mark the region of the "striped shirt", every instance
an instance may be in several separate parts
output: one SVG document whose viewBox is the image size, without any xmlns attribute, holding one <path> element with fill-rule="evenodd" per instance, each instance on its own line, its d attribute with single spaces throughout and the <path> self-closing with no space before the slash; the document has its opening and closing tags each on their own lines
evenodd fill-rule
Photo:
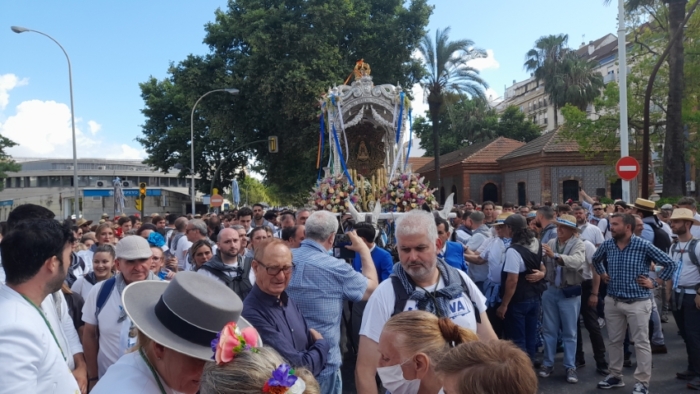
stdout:
<svg viewBox="0 0 700 394">
<path fill-rule="evenodd" d="M 629 243 L 624 249 L 620 250 L 614 239 L 606 240 L 598 249 L 593 257 L 593 263 L 596 270 L 600 275 L 608 273 L 610 278 L 608 285 L 608 296 L 624 299 L 636 299 L 649 298 L 652 291 L 637 284 L 637 277 L 642 276 L 648 276 L 652 261 L 665 268 L 659 273 L 659 278 L 666 280 L 671 279 L 678 265 L 668 255 L 657 248 L 650 242 L 639 237 L 632 235 Z M 603 264 L 607 258 L 607 270 Z"/>
<path fill-rule="evenodd" d="M 317 330 L 331 345 L 330 353 L 325 367 L 318 377 L 325 378 L 337 372 L 343 362 L 340 350 L 341 325 L 344 301 L 356 302 L 361 301 L 368 285 L 367 278 L 355 271 L 351 265 L 340 259 L 335 258 L 327 254 L 325 248 L 313 240 L 305 239 L 298 248 L 292 250 L 295 268 L 287 290 L 289 297 L 293 299 L 307 322 L 309 328 Z"/>
</svg>

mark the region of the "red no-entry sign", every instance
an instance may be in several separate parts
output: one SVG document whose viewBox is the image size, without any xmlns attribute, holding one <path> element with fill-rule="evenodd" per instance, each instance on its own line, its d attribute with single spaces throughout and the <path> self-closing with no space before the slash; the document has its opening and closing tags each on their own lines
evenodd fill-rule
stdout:
<svg viewBox="0 0 700 394">
<path fill-rule="evenodd" d="M 616 173 L 622 180 L 626 181 L 630 181 L 636 178 L 640 170 L 640 166 L 637 160 L 633 157 L 629 156 L 625 156 L 618 160 L 616 167 Z"/>
</svg>

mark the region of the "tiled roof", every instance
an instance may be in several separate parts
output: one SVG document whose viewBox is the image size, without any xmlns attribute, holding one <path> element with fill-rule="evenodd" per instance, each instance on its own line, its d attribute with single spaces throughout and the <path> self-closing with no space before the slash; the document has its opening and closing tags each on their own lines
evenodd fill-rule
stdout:
<svg viewBox="0 0 700 394">
<path fill-rule="evenodd" d="M 559 134 L 559 129 L 557 129 L 544 134 L 536 139 L 517 149 L 501 157 L 499 160 L 509 159 L 536 154 L 545 153 L 579 152 L 579 147 L 577 143 L 571 140 L 566 139 Z"/>
<path fill-rule="evenodd" d="M 429 163 L 433 163 L 433 157 L 409 157 L 408 162 L 412 169 L 414 171 L 424 166 Z"/>
<path fill-rule="evenodd" d="M 524 143 L 504 137 L 497 138 L 497 139 L 470 145 L 456 151 L 440 156 L 440 166 L 443 168 L 462 162 L 477 163 L 495 163 L 498 158 L 507 153 L 524 145 Z M 421 173 L 434 170 L 434 160 L 432 159 L 421 168 L 413 171 Z"/>
</svg>

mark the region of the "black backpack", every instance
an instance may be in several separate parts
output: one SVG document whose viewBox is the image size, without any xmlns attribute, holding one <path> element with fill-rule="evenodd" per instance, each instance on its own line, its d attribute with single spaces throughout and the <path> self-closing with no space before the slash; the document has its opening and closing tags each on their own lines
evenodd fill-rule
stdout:
<svg viewBox="0 0 700 394">
<path fill-rule="evenodd" d="M 662 251 L 668 253 L 672 244 L 672 242 L 667 232 L 660 226 L 650 225 L 652 227 L 654 234 L 654 240 L 653 245 Z"/>
</svg>

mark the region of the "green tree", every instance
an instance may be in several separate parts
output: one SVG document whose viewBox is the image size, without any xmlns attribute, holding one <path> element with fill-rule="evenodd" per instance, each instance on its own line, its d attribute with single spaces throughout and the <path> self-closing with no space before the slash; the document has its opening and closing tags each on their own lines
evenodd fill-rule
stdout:
<svg viewBox="0 0 700 394">
<path fill-rule="evenodd" d="M 420 44 L 419 49 L 427 69 L 427 73 L 421 81 L 421 85 L 426 93 L 433 130 L 433 146 L 436 180 L 436 186 L 439 190 L 441 186 L 440 167 L 440 146 L 439 123 L 441 109 L 448 95 L 467 95 L 473 98 L 486 99 L 484 89 L 488 87 L 487 83 L 479 76 L 479 71 L 468 65 L 469 60 L 486 57 L 485 51 L 474 46 L 474 42 L 470 40 L 449 41 L 450 27 L 443 30 L 437 29 L 434 42 L 428 34 L 424 36 Z M 441 200 L 446 196 L 440 196 Z"/>
<path fill-rule="evenodd" d="M 529 142 L 541 136 L 541 128 L 526 118 L 524 113 L 517 107 L 513 106 L 509 106 L 500 116 L 499 120 L 496 126 L 495 137 L 504 137 L 523 142 Z"/>
<path fill-rule="evenodd" d="M 4 180 L 7 176 L 7 172 L 17 172 L 21 170 L 21 166 L 12 159 L 6 152 L 7 149 L 13 147 L 18 144 L 4 136 L 0 135 L 0 179 Z M 5 182 L 0 182 L 0 192 L 4 189 Z"/>
<path fill-rule="evenodd" d="M 273 185 L 285 195 L 298 197 L 307 191 L 315 180 L 316 144 L 318 140 L 318 99 L 329 87 L 342 83 L 360 58 L 371 64 L 374 81 L 378 83 L 398 83 L 409 88 L 422 76 L 420 61 L 412 59 L 411 55 L 423 35 L 432 9 L 424 0 L 309 0 L 230 0 L 226 10 L 217 10 L 214 21 L 206 25 L 204 41 L 211 53 L 203 57 L 192 56 L 170 68 L 170 76 L 164 81 L 148 81 L 142 88 L 146 109 L 145 136 L 139 140 L 149 152 L 148 163 L 162 169 L 170 168 L 173 162 L 189 158 L 188 134 L 190 105 L 203 93 L 214 88 L 232 87 L 240 89 L 239 96 L 212 95 L 201 102 L 197 109 L 195 146 L 196 172 L 204 177 L 214 172 L 214 161 L 221 161 L 227 167 L 221 171 L 221 184 L 228 185 L 238 162 L 227 163 L 224 155 L 242 144 L 276 135 L 279 139 L 279 154 L 269 154 L 264 144 L 252 146 L 240 155 L 244 162 L 249 154 L 262 166 L 267 185 Z M 209 129 L 210 142 L 204 134 Z"/>
</svg>

